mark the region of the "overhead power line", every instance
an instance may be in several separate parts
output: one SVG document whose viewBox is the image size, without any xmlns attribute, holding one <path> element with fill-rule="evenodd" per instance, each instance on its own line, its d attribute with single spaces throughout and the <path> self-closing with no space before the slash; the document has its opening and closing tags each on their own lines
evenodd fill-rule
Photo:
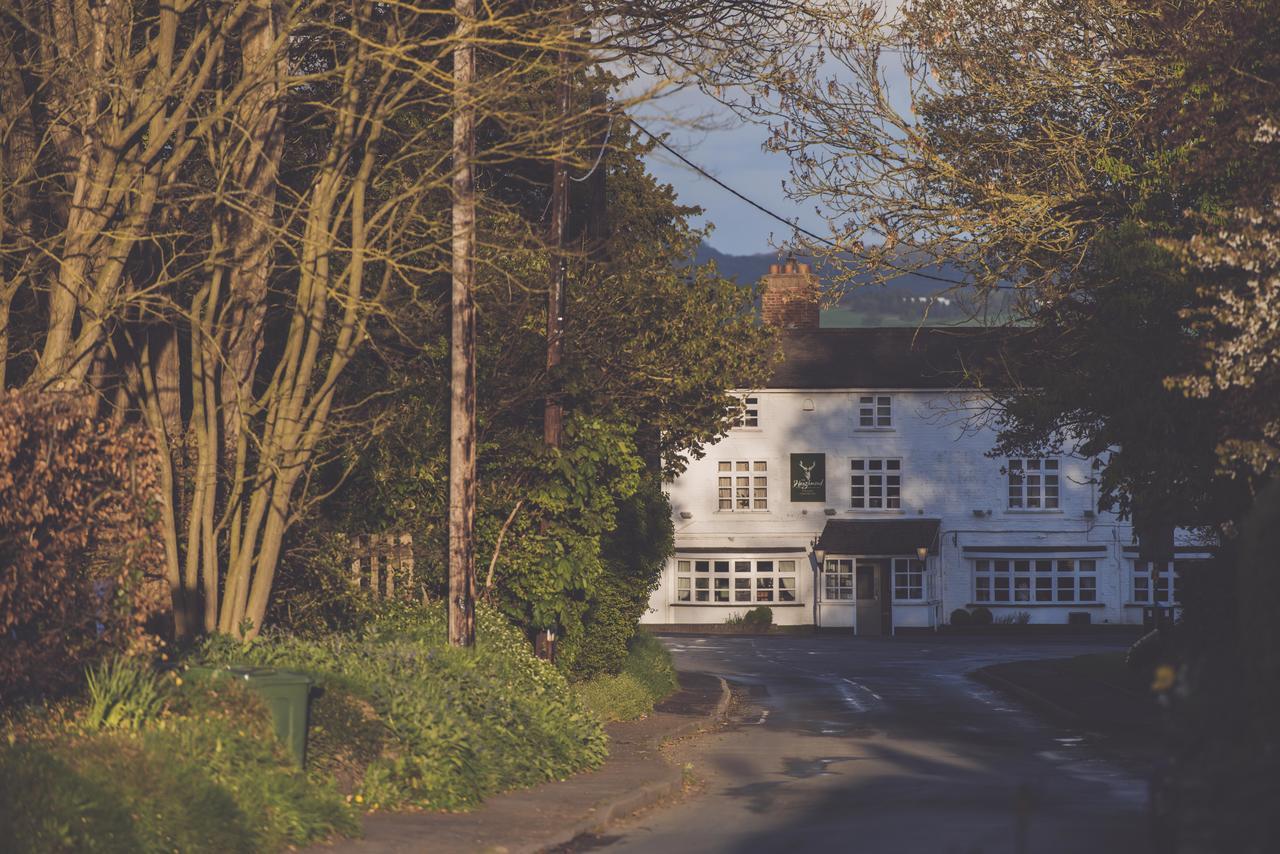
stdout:
<svg viewBox="0 0 1280 854">
<path fill-rule="evenodd" d="M 770 217 L 786 225 L 793 230 L 821 243 L 841 251 L 845 251 L 840 245 L 829 239 L 816 234 L 793 221 L 788 219 L 750 198 L 696 164 L 657 135 L 645 128 L 631 116 L 626 116 L 629 121 L 658 145 L 691 169 L 737 198 Z M 882 262 L 884 266 L 897 272 L 951 285 L 966 287 L 969 283 L 916 270 L 906 269 L 888 262 Z M 1014 285 L 995 285 L 999 289 L 1017 289 Z"/>
</svg>

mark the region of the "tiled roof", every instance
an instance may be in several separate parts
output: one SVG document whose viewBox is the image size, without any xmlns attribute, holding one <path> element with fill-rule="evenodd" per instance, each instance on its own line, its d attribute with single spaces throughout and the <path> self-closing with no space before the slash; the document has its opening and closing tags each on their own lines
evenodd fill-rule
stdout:
<svg viewBox="0 0 1280 854">
<path fill-rule="evenodd" d="M 976 327 L 914 328 L 881 327 L 875 328 L 784 330 L 780 332 L 784 359 L 767 384 L 768 388 L 831 389 L 905 388 L 910 389 L 958 388 L 972 383 L 967 380 L 975 370 L 989 370 L 998 364 L 1009 344 L 1021 332 L 1007 327 L 981 328 Z"/>
<path fill-rule="evenodd" d="M 938 554 L 938 536 L 940 521 L 936 519 L 908 519 L 890 520 L 834 519 L 828 521 L 818 541 L 818 547 L 826 550 L 827 555 L 854 555 L 883 556 L 887 555 L 916 556 L 918 547 L 927 546 L 930 554 Z"/>
</svg>

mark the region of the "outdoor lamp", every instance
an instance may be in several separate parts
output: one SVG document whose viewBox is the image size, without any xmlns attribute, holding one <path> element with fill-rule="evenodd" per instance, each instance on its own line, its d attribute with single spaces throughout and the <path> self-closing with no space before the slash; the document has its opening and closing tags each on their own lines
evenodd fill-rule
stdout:
<svg viewBox="0 0 1280 854">
<path fill-rule="evenodd" d="M 926 561 L 928 556 L 929 550 L 927 546 L 921 546 L 916 549 L 917 555 L 920 561 Z"/>
<path fill-rule="evenodd" d="M 813 546 L 813 552 L 815 559 L 820 567 L 823 566 L 826 550 L 826 549 L 815 544 Z"/>
</svg>

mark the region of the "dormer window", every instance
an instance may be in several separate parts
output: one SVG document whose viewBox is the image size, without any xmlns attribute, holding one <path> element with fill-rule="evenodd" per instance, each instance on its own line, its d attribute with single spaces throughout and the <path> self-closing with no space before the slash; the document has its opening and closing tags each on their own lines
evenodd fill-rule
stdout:
<svg viewBox="0 0 1280 854">
<path fill-rule="evenodd" d="M 857 407 L 857 423 L 858 429 L 892 429 L 892 395 L 859 395 Z"/>
<path fill-rule="evenodd" d="M 737 428 L 759 428 L 759 406 L 758 397 L 754 396 L 745 396 L 741 398 L 741 408 L 734 425 Z"/>
</svg>

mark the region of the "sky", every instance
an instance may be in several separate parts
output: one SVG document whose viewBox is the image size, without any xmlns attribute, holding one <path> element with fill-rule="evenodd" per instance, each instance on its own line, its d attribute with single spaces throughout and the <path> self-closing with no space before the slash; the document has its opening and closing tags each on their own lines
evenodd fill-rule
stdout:
<svg viewBox="0 0 1280 854">
<path fill-rule="evenodd" d="M 801 225 L 819 234 L 827 234 L 826 222 L 814 212 L 812 203 L 800 204 L 788 199 L 781 185 L 788 176 L 789 164 L 787 155 L 764 152 L 763 144 L 769 134 L 764 127 L 742 121 L 715 100 L 693 89 L 664 97 L 635 111 L 647 130 L 670 133 L 667 142 L 695 164 L 753 200 L 788 219 L 797 218 Z M 716 226 L 707 243 L 721 252 L 738 255 L 768 253 L 791 236 L 790 229 L 715 185 L 658 147 L 647 158 L 648 168 L 661 182 L 673 185 L 681 203 L 701 206 L 705 211 L 702 220 Z"/>
</svg>

